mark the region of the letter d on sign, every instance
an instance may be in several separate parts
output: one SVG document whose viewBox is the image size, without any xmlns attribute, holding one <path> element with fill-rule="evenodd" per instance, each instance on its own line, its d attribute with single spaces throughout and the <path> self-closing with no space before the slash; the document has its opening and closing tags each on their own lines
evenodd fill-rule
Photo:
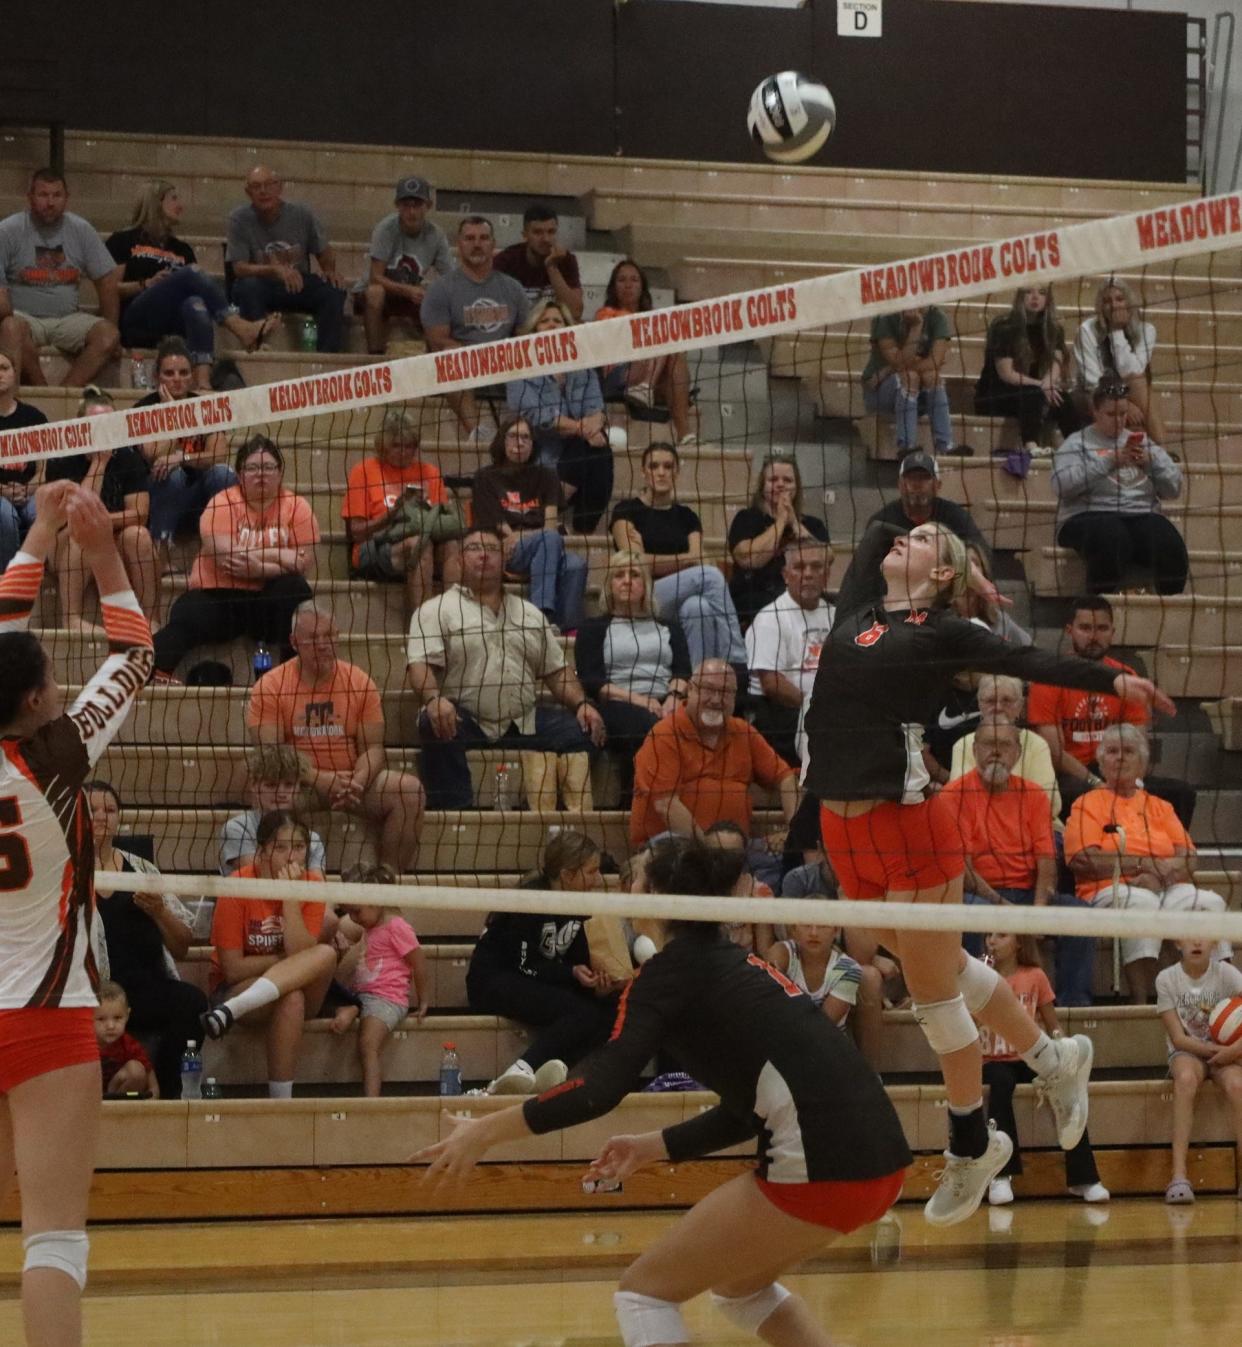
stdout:
<svg viewBox="0 0 1242 1347">
<path fill-rule="evenodd" d="M 883 0 L 837 0 L 837 30 L 839 36 L 852 37 L 878 38 L 882 36 L 882 10 Z"/>
</svg>

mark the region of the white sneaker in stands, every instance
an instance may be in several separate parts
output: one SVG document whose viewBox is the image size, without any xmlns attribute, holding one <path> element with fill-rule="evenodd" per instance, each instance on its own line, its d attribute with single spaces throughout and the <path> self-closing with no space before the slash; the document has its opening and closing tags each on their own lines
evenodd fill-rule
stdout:
<svg viewBox="0 0 1242 1347">
<path fill-rule="evenodd" d="M 533 1079 L 535 1093 L 540 1094 L 561 1084 L 567 1079 L 568 1071 L 566 1064 L 562 1061 L 557 1059 L 550 1059 L 535 1071 Z"/>
<path fill-rule="evenodd" d="M 625 402 L 637 405 L 642 408 L 650 408 L 654 402 L 652 386 L 648 383 L 636 383 L 627 386 L 624 393 Z"/>
<path fill-rule="evenodd" d="M 518 1059 L 488 1086 L 488 1095 L 529 1095 L 535 1093 L 535 1073 L 524 1060 Z"/>
<path fill-rule="evenodd" d="M 992 1180 L 988 1189 L 988 1201 L 991 1206 L 1001 1206 L 1010 1204 L 1015 1200 L 1010 1179 L 1006 1177 L 1001 1177 Z"/>
<path fill-rule="evenodd" d="M 1088 1185 L 1074 1185 L 1069 1188 L 1070 1193 L 1080 1198 L 1087 1203 L 1104 1203 L 1110 1201 L 1110 1191 L 1098 1181 Z"/>
<path fill-rule="evenodd" d="M 1052 1074 L 1036 1080 L 1037 1095 L 1053 1110 L 1057 1128 L 1059 1145 L 1065 1151 L 1071 1150 L 1078 1144 L 1086 1128 L 1089 1108 L 1088 1087 L 1094 1052 L 1092 1041 L 1083 1034 L 1057 1040 L 1059 1060 L 1058 1069 Z"/>
<path fill-rule="evenodd" d="M 950 1226 L 966 1220 L 977 1211 L 993 1180 L 1006 1165 L 1012 1156 L 1013 1142 L 1007 1134 L 997 1130 L 994 1121 L 989 1123 L 989 1146 L 982 1156 L 975 1158 L 961 1158 L 945 1152 L 945 1168 L 937 1175 L 940 1184 L 925 1206 L 924 1211 L 927 1222 L 939 1226 Z"/>
</svg>

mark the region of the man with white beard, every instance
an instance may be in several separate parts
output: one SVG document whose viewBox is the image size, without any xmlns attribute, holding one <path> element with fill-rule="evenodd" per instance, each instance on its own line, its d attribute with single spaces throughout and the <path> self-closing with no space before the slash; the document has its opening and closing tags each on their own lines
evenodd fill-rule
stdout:
<svg viewBox="0 0 1242 1347">
<path fill-rule="evenodd" d="M 993 718 L 982 721 L 973 739 L 975 768 L 943 789 L 942 798 L 955 811 L 966 859 L 964 902 L 976 904 L 1077 905 L 1077 898 L 1056 892 L 1057 875 L 1050 799 L 1043 788 L 1013 773 L 1021 752 L 1021 734 L 1010 719 Z M 1060 937 L 1057 941 L 1058 1002 L 1065 1004 L 1090 1004 L 1090 965 L 1095 943 L 1091 938 Z M 983 936 L 969 933 L 962 941 L 968 950 L 982 958 Z"/>
<path fill-rule="evenodd" d="M 631 846 L 637 851 L 651 839 L 669 832 L 701 838 L 713 823 L 728 819 L 750 834 L 751 813 L 750 788 L 752 781 L 779 791 L 780 805 L 787 824 L 799 804 L 795 769 L 782 760 L 755 728 L 733 714 L 738 685 L 732 666 L 722 659 L 705 659 L 693 670 L 684 707 L 655 724 L 636 755 L 634 796 L 630 830 Z"/>
</svg>

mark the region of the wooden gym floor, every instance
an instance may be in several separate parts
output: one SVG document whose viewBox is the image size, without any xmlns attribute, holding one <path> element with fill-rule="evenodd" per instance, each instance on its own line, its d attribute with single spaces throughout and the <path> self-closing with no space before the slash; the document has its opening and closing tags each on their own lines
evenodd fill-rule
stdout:
<svg viewBox="0 0 1242 1347">
<path fill-rule="evenodd" d="M 86 1302 L 87 1347 L 213 1347 L 233 1343 L 279 1347 L 612 1347 L 618 1340 L 610 1303 L 618 1269 L 677 1216 L 602 1212 L 564 1215 L 104 1226 L 92 1231 L 92 1283 Z M 839 1242 L 825 1257 L 792 1280 L 843 1347 L 1114 1347 L 1190 1347 L 1238 1340 L 1242 1330 L 1242 1203 L 1230 1198 L 1201 1198 L 1194 1207 L 1169 1209 L 1157 1199 L 1136 1197 L 1089 1210 L 1082 1203 L 1036 1201 L 978 1215 L 962 1227 L 940 1232 L 925 1225 L 917 1203 L 898 1207 L 897 1219 Z M 21 1343 L 16 1277 L 20 1248 L 15 1230 L 0 1231 L 0 1344 Z M 731 1346 L 744 1341 L 699 1300 L 686 1315 L 700 1342 Z"/>
</svg>

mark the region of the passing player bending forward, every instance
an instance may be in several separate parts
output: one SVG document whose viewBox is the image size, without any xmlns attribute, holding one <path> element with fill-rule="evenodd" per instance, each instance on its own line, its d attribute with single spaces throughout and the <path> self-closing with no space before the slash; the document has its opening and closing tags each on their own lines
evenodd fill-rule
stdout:
<svg viewBox="0 0 1242 1347">
<path fill-rule="evenodd" d="M 1076 657 L 1064 658 L 1007 642 L 947 607 L 969 587 L 989 587 L 972 569 L 961 540 L 945 528 L 929 523 L 901 536 L 875 525 L 863 539 L 839 595 L 835 624 L 823 650 L 806 722 L 810 752 L 807 786 L 820 801 L 824 845 L 844 897 L 937 904 L 962 902 L 964 858 L 953 814 L 929 785 L 921 751 L 924 727 L 943 705 L 954 677 L 964 672 L 988 672 L 1103 693 L 1173 713 L 1173 704 L 1148 681 Z M 971 1215 L 1012 1152 L 1009 1136 L 988 1128 L 982 1101 L 982 1062 L 976 1019 L 1008 1041 L 1035 1073 L 1056 1118 L 1059 1142 L 1066 1151 L 1075 1147 L 1086 1125 L 1092 1044 L 1085 1036 L 1052 1041 L 1023 1010 L 1005 980 L 962 949 L 960 931 L 879 931 L 877 937 L 900 958 L 920 1026 L 940 1062 L 949 1103 L 949 1147 L 940 1184 L 924 1210 L 933 1224 L 951 1225 Z"/>
<path fill-rule="evenodd" d="M 574 1125 L 608 1113 L 636 1086 L 646 1063 L 665 1046 L 685 1069 L 721 1098 L 718 1106 L 661 1132 L 613 1137 L 587 1173 L 593 1178 L 618 1182 L 645 1164 L 682 1161 L 759 1137 L 759 1168 L 729 1180 L 699 1202 L 627 1270 L 613 1299 L 625 1347 L 667 1347 L 689 1341 L 680 1306 L 707 1290 L 730 1323 L 778 1347 L 831 1347 L 803 1301 L 775 1280 L 843 1234 L 880 1218 L 897 1199 L 911 1157 L 896 1114 L 880 1082 L 848 1040 L 785 975 L 730 941 L 723 927 L 703 922 L 653 922 L 659 948 L 623 993 L 611 1038 L 561 1084 L 522 1105 L 475 1119 L 458 1119 L 449 1137 L 412 1158 L 433 1161 L 429 1173 L 459 1180 L 493 1145 Z M 646 886 L 657 893 L 720 895 L 721 852 L 685 838 L 657 842 L 646 870 Z"/>
<path fill-rule="evenodd" d="M 22 1306 L 28 1347 L 77 1347 L 81 1340 L 80 1297 L 87 1275 L 86 1214 L 100 1114 L 100 1065 L 93 1024 L 98 976 L 89 941 L 94 907 L 92 831 L 81 785 L 121 725 L 154 666 L 151 634 L 115 546 L 111 520 L 99 497 L 63 480 L 38 490 L 34 524 L 0 581 L 0 1201 L 6 1196 L 16 1173 L 20 1183 L 23 1243 Z M 25 628 L 60 528 L 66 525 L 96 583 L 111 653 L 67 712 L 46 652 Z"/>
</svg>

